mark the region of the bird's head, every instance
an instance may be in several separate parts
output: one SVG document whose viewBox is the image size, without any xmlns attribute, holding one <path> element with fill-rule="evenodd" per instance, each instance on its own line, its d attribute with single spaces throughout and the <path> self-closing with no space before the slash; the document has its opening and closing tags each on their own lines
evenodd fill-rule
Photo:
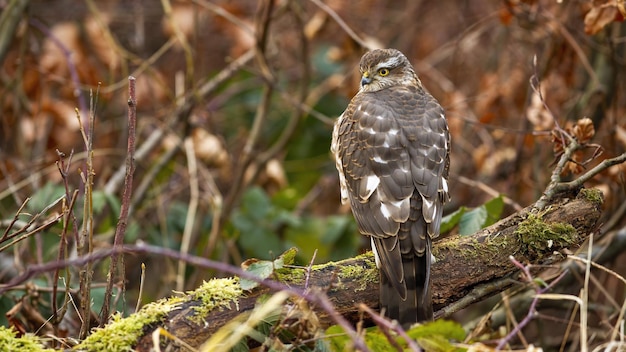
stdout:
<svg viewBox="0 0 626 352">
<path fill-rule="evenodd" d="M 404 85 L 416 85 L 420 86 L 421 84 L 412 66 L 406 56 L 396 49 L 375 49 L 363 55 L 360 62 L 361 82 L 361 86 L 360 91 L 367 92 L 377 91 L 391 86 Z"/>
</svg>

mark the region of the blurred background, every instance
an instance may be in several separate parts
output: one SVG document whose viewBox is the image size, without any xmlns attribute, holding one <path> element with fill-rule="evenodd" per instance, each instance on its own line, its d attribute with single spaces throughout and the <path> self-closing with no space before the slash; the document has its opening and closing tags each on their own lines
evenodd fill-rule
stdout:
<svg viewBox="0 0 626 352">
<path fill-rule="evenodd" d="M 90 0 L 2 0 L 0 43 L 0 233 L 6 233 L 0 244 L 0 282 L 6 282 L 33 264 L 55 261 L 62 246 L 70 257 L 83 215 L 81 195 L 77 199 L 69 226 L 47 220 L 68 212 L 59 199 L 77 189 L 83 195 L 86 148 L 80 128 L 93 131 L 94 175 L 93 199 L 94 249 L 111 247 L 120 208 L 128 132 L 127 121 L 128 75 L 137 77 L 137 149 L 131 209 L 125 243 L 142 241 L 237 265 L 249 258 L 272 259 L 291 247 L 298 247 L 298 264 L 344 259 L 364 251 L 370 245 L 358 234 L 349 209 L 340 204 L 337 172 L 329 153 L 332 124 L 359 87 L 358 63 L 364 46 L 398 48 L 408 56 L 425 86 L 445 107 L 452 138 L 449 214 L 462 206 L 472 209 L 502 194 L 504 201 L 503 217 L 535 202 L 547 185 L 556 159 L 551 132 L 557 125 L 567 130 L 580 118 L 591 118 L 595 129 L 594 146 L 576 156 L 579 164 L 562 177 L 569 179 L 626 150 L 626 30 L 623 5 L 615 1 L 496 0 L 450 1 L 327 1 Z M 164 258 L 125 256 L 127 302 L 136 302 L 142 263 L 147 264 L 142 302 L 170 295 L 173 289 L 188 290 L 219 273 L 186 267 L 181 279 L 177 262 Z M 605 197 L 602 233 L 595 239 L 596 246 L 614 250 L 602 263 L 622 275 L 626 274 L 624 165 L 613 166 L 585 185 L 601 189 Z M 7 311 L 25 297 L 43 316 L 47 315 L 51 275 L 44 273 L 31 279 L 36 291 L 21 286 L 0 298 L 0 311 Z M 610 275 L 598 272 L 593 296 L 598 302 L 613 301 L 619 309 L 624 299 L 624 285 Z M 106 281 L 107 261 L 95 264 L 93 297 L 95 308 L 102 299 L 97 283 Z M 31 229 L 42 226 L 24 240 L 7 246 L 6 235 L 23 228 Z M 605 312 L 597 320 L 612 326 L 612 312 Z M 89 124 L 90 106 L 95 106 L 95 125 Z M 17 319 L 27 327 L 34 319 L 23 315 Z M 68 234 L 66 244 L 59 240 L 63 231 Z M 571 287 L 574 293 L 581 282 L 574 280 Z"/>
</svg>

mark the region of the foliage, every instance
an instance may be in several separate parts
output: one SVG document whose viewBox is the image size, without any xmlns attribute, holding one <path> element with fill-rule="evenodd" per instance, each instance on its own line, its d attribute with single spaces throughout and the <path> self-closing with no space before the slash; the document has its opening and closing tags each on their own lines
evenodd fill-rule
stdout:
<svg viewBox="0 0 626 352">
<path fill-rule="evenodd" d="M 244 270 L 262 279 L 267 279 L 277 270 L 282 269 L 285 265 L 289 265 L 293 264 L 297 249 L 294 247 L 281 254 L 277 259 L 270 261 L 254 259 L 249 259 L 242 264 Z M 240 287 L 244 290 L 250 290 L 258 286 L 258 282 L 243 278 L 240 281 Z"/>
<path fill-rule="evenodd" d="M 459 229 L 459 234 L 464 235 L 470 235 L 481 229 L 493 224 L 500 219 L 504 206 L 503 196 L 500 196 L 493 198 L 482 205 L 471 209 L 464 206 L 461 207 L 457 210 L 443 217 L 442 221 L 441 230 L 442 233 L 448 232 L 454 227 L 458 225 Z"/>
<path fill-rule="evenodd" d="M 465 340 L 466 333 L 458 323 L 444 320 L 440 320 L 421 325 L 415 326 L 406 332 L 409 337 L 416 340 L 423 349 L 434 352 L 443 352 L 464 351 L 467 349 L 456 347 L 454 344 Z M 404 350 L 409 348 L 406 341 L 402 338 L 395 335 L 393 342 L 389 341 L 388 333 L 381 332 L 380 327 L 376 326 L 365 329 L 364 334 L 364 338 L 368 347 L 373 351 L 396 351 L 399 347 Z M 331 351 L 345 351 L 350 350 L 353 343 L 349 336 L 346 335 L 340 326 L 334 325 L 325 330 L 326 340 Z"/>
<path fill-rule="evenodd" d="M 246 191 L 242 198 L 242 203 L 240 207 L 234 210 L 232 217 L 232 225 L 239 243 L 248 258 L 265 258 L 282 252 L 292 247 L 298 248 L 305 263 L 307 259 L 312 257 L 317 250 L 317 258 L 322 261 L 335 260 L 355 255 L 355 234 L 356 228 L 351 217 L 347 216 L 331 216 L 323 218 L 315 216 L 300 216 L 271 199 L 264 190 L 258 187 L 252 187 Z"/>
<path fill-rule="evenodd" d="M 7 328 L 3 326 L 0 326 L 0 351 L 12 351 L 35 352 L 49 352 L 55 350 L 44 348 L 40 340 L 35 336 L 30 334 L 17 338 L 17 332 L 11 328 Z"/>
</svg>

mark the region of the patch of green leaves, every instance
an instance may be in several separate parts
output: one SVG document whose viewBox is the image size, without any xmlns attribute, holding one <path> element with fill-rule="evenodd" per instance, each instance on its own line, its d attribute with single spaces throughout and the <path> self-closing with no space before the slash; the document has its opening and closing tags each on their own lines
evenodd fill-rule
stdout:
<svg viewBox="0 0 626 352">
<path fill-rule="evenodd" d="M 491 225 L 500 219 L 500 217 L 504 208 L 504 201 L 501 195 L 488 201 L 479 207 L 473 208 L 460 207 L 459 209 L 443 218 L 442 221 L 440 232 L 444 233 L 449 231 L 458 225 L 459 230 L 459 234 L 465 236 L 473 234 L 481 229 Z"/>
<path fill-rule="evenodd" d="M 289 265 L 293 264 L 297 250 L 296 248 L 291 248 L 272 261 L 264 260 L 251 260 L 247 261 L 247 266 L 244 270 L 262 279 L 268 279 L 274 272 L 276 270 L 282 269 L 285 265 Z M 250 290 L 258 286 L 258 282 L 249 279 L 241 278 L 240 281 L 240 285 L 243 290 Z"/>
<path fill-rule="evenodd" d="M 411 338 L 417 341 L 420 346 L 427 351 L 440 352 L 456 352 L 464 351 L 465 349 L 457 347 L 453 343 L 463 341 L 467 335 L 461 325 L 452 321 L 438 320 L 423 325 L 419 325 L 407 331 L 407 335 Z M 325 341 L 327 345 L 327 350 L 332 351 L 344 351 L 351 350 L 353 342 L 340 326 L 334 325 L 326 329 L 326 336 Z M 386 335 L 381 332 L 377 326 L 365 329 L 364 341 L 371 351 L 397 351 L 397 348 L 388 339 Z M 393 341 L 404 350 L 408 350 L 409 347 L 407 341 L 400 337 L 396 336 Z"/>
<path fill-rule="evenodd" d="M 234 235 L 239 237 L 237 242 L 242 249 L 246 258 L 266 258 L 271 257 L 292 247 L 297 247 L 301 258 L 308 263 L 317 249 L 316 261 L 336 260 L 354 255 L 356 251 L 360 237 L 356 235 L 356 225 L 350 215 L 325 217 L 309 215 L 300 215 L 289 208 L 288 202 L 282 197 L 276 200 L 272 199 L 260 188 L 254 187 L 249 189 L 244 193 L 240 207 L 234 211 L 231 217 L 231 223 Z"/>
</svg>

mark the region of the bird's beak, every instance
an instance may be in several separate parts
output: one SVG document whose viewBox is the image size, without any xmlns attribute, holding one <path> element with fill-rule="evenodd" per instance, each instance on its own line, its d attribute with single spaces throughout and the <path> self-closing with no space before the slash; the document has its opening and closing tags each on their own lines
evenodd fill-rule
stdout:
<svg viewBox="0 0 626 352">
<path fill-rule="evenodd" d="M 366 85 L 371 83 L 372 82 L 372 78 L 369 73 L 370 72 L 366 71 L 364 72 L 363 72 L 360 84 L 361 86 L 362 87 Z"/>
</svg>

